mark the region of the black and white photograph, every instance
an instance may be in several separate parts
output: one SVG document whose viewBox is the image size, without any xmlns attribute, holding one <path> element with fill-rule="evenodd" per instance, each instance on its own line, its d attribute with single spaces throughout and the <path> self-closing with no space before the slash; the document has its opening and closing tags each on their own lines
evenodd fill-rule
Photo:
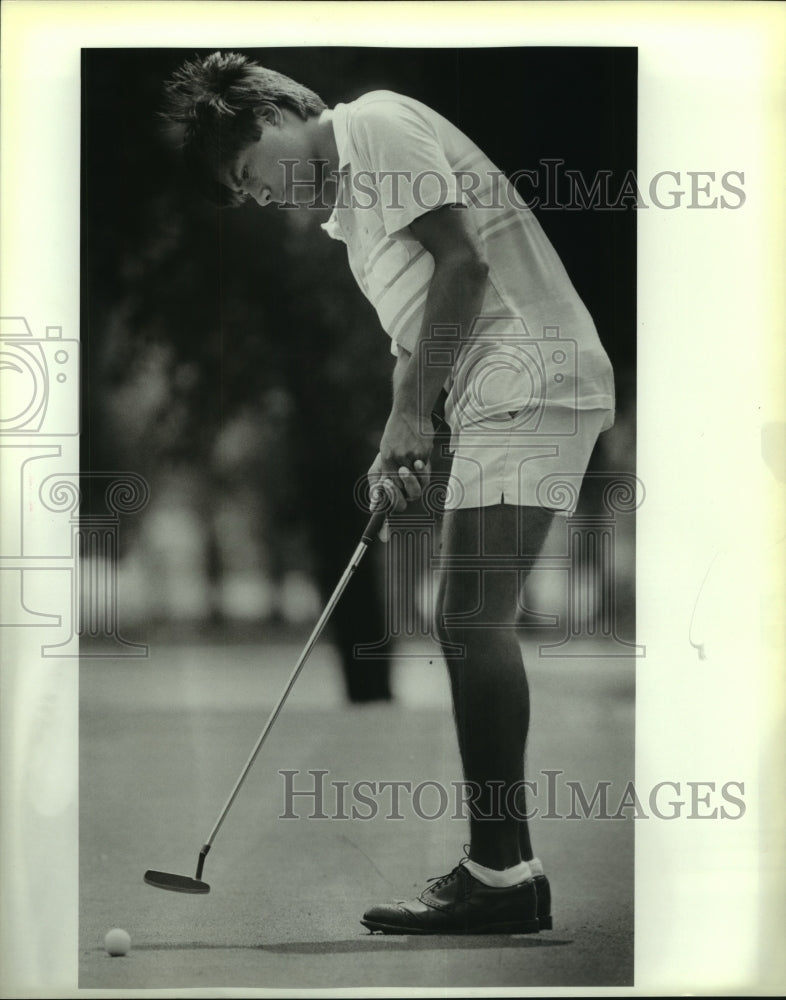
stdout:
<svg viewBox="0 0 786 1000">
<path fill-rule="evenodd" d="M 634 748 L 635 286 L 636 50 L 317 48 L 254 51 L 88 50 L 83 51 L 82 469 L 82 521 L 106 517 L 104 469 L 119 465 L 144 480 L 146 506 L 129 526 L 118 589 L 128 656 L 87 659 L 113 609 L 82 603 L 86 629 L 80 678 L 80 986 L 107 988 L 118 969 L 90 944 L 115 910 L 98 905 L 127 871 L 126 924 L 136 924 L 140 986 L 160 970 L 162 986 L 342 986 L 394 986 L 404 948 L 412 983 L 424 986 L 632 985 Z M 83 579 L 97 578 L 102 553 L 82 552 Z M 253 768 L 232 785 L 264 723 Z M 102 828 L 107 821 L 129 833 L 111 849 Z M 286 706 L 280 696 L 303 660 L 303 675 Z M 602 735 L 588 721 L 607 717 Z M 120 120 L 107 143 L 106 121 Z"/>
<path fill-rule="evenodd" d="M 688 4 L 693 18 L 636 17 L 635 5 L 567 4 L 576 22 L 546 4 L 446 4 L 418 13 L 411 4 L 225 4 L 227 27 L 216 4 L 132 4 L 116 18 L 93 4 L 71 4 L 61 41 L 68 85 L 31 98 L 22 68 L 12 77 L 30 112 L 45 108 L 31 151 L 4 160 L 3 211 L 20 244 L 20 263 L 3 264 L 2 348 L 4 796 L 3 909 L 33 929 L 15 949 L 8 992 L 110 995 L 375 990 L 391 995 L 596 992 L 776 993 L 784 981 L 771 947 L 783 925 L 783 808 L 764 806 L 782 776 L 781 709 L 783 496 L 785 441 L 774 292 L 784 234 L 765 198 L 784 144 L 769 130 L 777 51 L 765 23 L 783 26 L 783 6 L 736 21 L 719 5 Z M 37 256 L 60 277 L 38 302 L 19 275 Z M 728 80 L 716 67 L 735 46 L 740 55 Z M 47 974 L 47 948 L 65 960 Z M 46 229 L 47 207 L 67 214 Z M 19 232 L 26 205 L 37 222 Z"/>
</svg>

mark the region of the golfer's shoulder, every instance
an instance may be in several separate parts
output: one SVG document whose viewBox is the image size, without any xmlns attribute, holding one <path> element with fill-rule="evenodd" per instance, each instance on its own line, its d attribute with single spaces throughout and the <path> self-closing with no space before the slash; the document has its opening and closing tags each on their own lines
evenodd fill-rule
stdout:
<svg viewBox="0 0 786 1000">
<path fill-rule="evenodd" d="M 416 100 L 396 92 L 385 90 L 377 90 L 366 93 L 348 105 L 350 131 L 358 138 L 370 138 L 381 141 L 395 141 L 395 137 L 403 131 L 411 131 L 420 127 L 434 114 L 427 106 Z"/>
</svg>

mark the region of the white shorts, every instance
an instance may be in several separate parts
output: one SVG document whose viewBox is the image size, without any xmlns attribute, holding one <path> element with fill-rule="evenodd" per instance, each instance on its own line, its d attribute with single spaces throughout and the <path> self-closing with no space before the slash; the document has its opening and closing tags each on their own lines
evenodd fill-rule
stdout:
<svg viewBox="0 0 786 1000">
<path fill-rule="evenodd" d="M 523 421 L 518 414 L 507 414 L 475 421 L 452 430 L 450 445 L 443 446 L 452 457 L 452 463 L 445 487 L 444 510 L 485 507 L 501 504 L 542 507 L 566 513 L 575 511 L 582 480 L 599 434 L 613 424 L 613 412 L 606 409 L 577 410 L 561 407 L 551 407 L 540 416 L 537 429 L 532 429 L 530 417 Z"/>
</svg>

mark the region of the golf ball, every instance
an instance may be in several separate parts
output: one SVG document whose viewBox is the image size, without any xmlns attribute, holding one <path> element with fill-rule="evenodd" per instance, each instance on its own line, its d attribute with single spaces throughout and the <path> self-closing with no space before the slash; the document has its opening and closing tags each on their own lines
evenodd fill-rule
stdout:
<svg viewBox="0 0 786 1000">
<path fill-rule="evenodd" d="M 124 956 L 129 952 L 131 945 L 131 941 L 130 936 L 127 931 L 119 928 L 113 928 L 107 932 L 104 941 L 106 951 L 111 957 Z"/>
</svg>

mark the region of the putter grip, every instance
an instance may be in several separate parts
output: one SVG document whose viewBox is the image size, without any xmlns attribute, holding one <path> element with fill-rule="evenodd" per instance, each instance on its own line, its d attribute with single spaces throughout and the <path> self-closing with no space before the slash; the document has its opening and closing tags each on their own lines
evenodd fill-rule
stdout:
<svg viewBox="0 0 786 1000">
<path fill-rule="evenodd" d="M 367 545 L 371 544 L 376 538 L 383 526 L 387 515 L 387 509 L 382 509 L 373 513 L 367 524 L 362 536 L 362 541 Z"/>
</svg>

